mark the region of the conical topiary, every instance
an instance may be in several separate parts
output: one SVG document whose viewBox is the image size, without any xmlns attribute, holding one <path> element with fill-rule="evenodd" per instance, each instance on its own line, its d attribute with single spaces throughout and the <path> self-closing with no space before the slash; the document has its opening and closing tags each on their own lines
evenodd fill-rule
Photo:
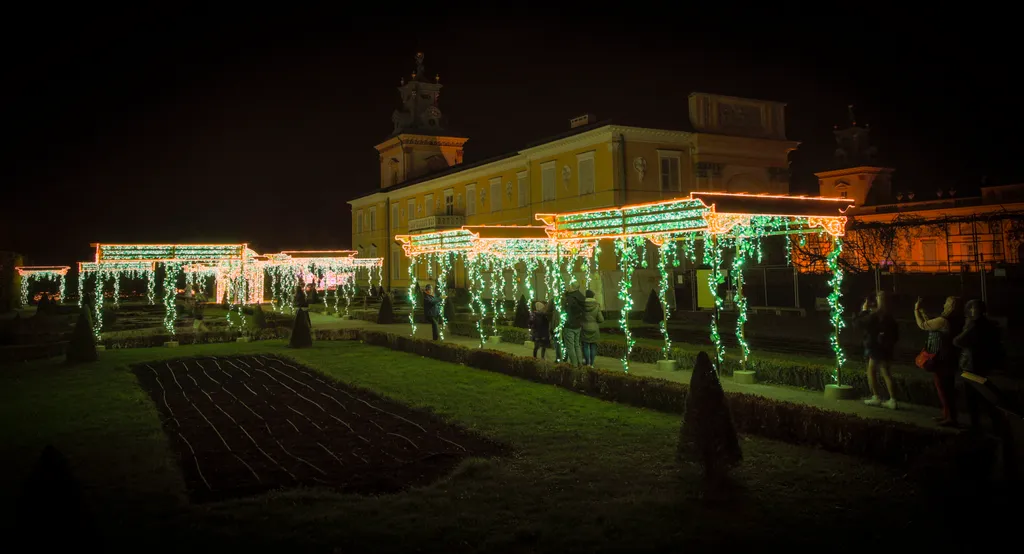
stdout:
<svg viewBox="0 0 1024 554">
<path fill-rule="evenodd" d="M 260 330 L 266 327 L 266 319 L 265 314 L 262 309 L 260 304 L 255 304 L 253 308 L 253 314 L 252 327 L 256 330 Z"/>
<path fill-rule="evenodd" d="M 295 319 L 290 339 L 289 346 L 293 348 L 304 348 L 312 346 L 312 339 L 310 322 L 308 312 L 304 310 L 296 310 Z"/>
<path fill-rule="evenodd" d="M 691 380 L 681 427 L 677 454 L 680 461 L 686 460 L 696 462 L 702 469 L 706 477 L 713 479 L 721 478 L 733 467 L 742 461 L 742 456 L 737 436 L 720 382 L 710 359 L 704 351 L 698 354 Z"/>
<path fill-rule="evenodd" d="M 94 362 L 98 359 L 93 328 L 93 323 L 91 317 L 91 308 L 86 304 L 81 310 L 66 352 L 66 362 L 70 364 Z"/>
<path fill-rule="evenodd" d="M 395 323 L 394 318 L 394 312 L 390 295 L 384 295 L 379 309 L 377 321 L 378 324 L 390 324 Z"/>
<path fill-rule="evenodd" d="M 517 303 L 514 322 L 514 326 L 520 328 L 529 328 L 530 324 L 530 312 L 525 295 L 521 295 Z"/>
<path fill-rule="evenodd" d="M 656 289 L 652 288 L 646 305 L 643 317 L 643 322 L 649 324 L 658 324 L 664 320 L 664 312 Z"/>
</svg>

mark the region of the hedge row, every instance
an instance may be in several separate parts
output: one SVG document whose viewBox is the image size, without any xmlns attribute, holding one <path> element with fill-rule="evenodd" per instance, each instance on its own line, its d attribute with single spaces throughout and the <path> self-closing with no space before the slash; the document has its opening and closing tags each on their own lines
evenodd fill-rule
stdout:
<svg viewBox="0 0 1024 554">
<path fill-rule="evenodd" d="M 378 331 L 358 329 L 316 331 L 318 340 L 360 340 L 368 344 L 379 346 L 559 387 L 605 400 L 676 414 L 682 414 L 688 389 L 687 385 L 661 379 L 590 368 L 579 369 L 530 357 L 516 356 L 508 353 L 420 339 Z M 937 430 L 920 428 L 902 423 L 873 420 L 798 404 L 778 401 L 751 394 L 725 393 L 738 431 L 792 443 L 815 446 L 849 455 L 858 456 L 894 465 L 905 465 L 926 448 L 945 439 L 947 435 Z"/>
<path fill-rule="evenodd" d="M 824 390 L 825 385 L 832 383 L 832 367 L 823 365 L 795 364 L 776 359 L 754 359 L 749 362 L 747 368 L 756 371 L 759 382 L 764 383 L 799 387 L 814 390 Z M 892 375 L 897 389 L 897 398 L 901 401 L 914 404 L 941 407 L 933 382 L 929 379 Z M 634 346 L 630 354 L 630 361 L 653 364 L 663 359 L 661 349 L 639 344 Z M 528 330 L 514 327 L 498 326 L 498 333 L 504 342 L 520 344 L 531 338 Z M 845 371 L 843 381 L 865 397 L 870 395 L 865 373 L 858 371 Z M 693 367 L 699 349 L 674 346 L 672 350 L 672 358 L 676 360 L 681 368 Z M 598 355 L 620 359 L 624 354 L 625 346 L 619 341 L 603 340 L 598 343 Z M 450 333 L 479 339 L 475 324 L 468 322 L 453 322 L 449 324 Z M 721 370 L 724 375 L 730 375 L 741 367 L 738 359 L 727 356 Z"/>
</svg>

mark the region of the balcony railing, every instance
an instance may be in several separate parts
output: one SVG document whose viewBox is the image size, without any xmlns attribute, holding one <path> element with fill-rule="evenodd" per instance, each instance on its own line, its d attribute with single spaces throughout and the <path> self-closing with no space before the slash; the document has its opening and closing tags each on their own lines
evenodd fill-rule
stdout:
<svg viewBox="0 0 1024 554">
<path fill-rule="evenodd" d="M 408 231 L 422 231 L 455 228 L 462 227 L 465 223 L 465 216 L 459 215 L 433 215 L 409 220 Z"/>
</svg>

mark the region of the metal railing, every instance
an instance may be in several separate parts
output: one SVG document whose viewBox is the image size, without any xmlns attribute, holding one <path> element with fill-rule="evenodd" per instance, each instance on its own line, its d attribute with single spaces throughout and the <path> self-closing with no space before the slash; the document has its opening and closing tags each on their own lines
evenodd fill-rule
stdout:
<svg viewBox="0 0 1024 554">
<path fill-rule="evenodd" d="M 465 216 L 461 215 L 432 215 L 424 217 L 409 220 L 408 231 L 418 231 L 449 228 L 457 228 L 465 225 Z"/>
</svg>

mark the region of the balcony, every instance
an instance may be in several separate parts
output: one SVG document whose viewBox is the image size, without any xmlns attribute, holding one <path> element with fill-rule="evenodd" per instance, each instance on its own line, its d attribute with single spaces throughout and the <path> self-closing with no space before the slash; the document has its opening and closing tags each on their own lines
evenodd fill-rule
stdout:
<svg viewBox="0 0 1024 554">
<path fill-rule="evenodd" d="M 465 223 L 465 216 L 459 215 L 433 215 L 409 220 L 408 229 L 409 232 L 417 232 L 446 229 L 457 228 L 462 227 Z"/>
</svg>

